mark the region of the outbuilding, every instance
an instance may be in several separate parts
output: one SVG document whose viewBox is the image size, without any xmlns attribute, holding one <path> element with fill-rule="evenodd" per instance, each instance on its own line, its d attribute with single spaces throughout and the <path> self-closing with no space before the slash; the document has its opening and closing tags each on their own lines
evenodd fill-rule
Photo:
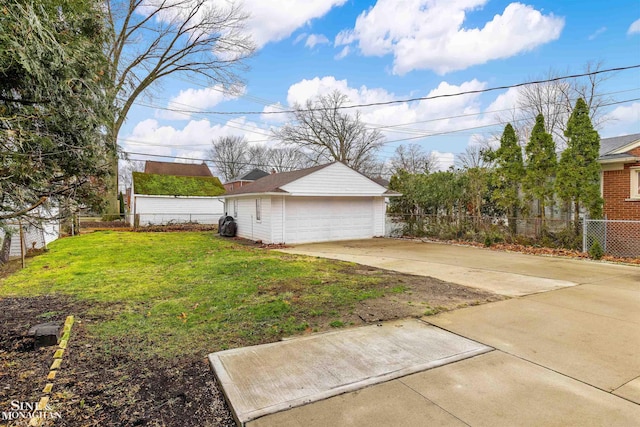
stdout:
<svg viewBox="0 0 640 427">
<path fill-rule="evenodd" d="M 224 203 L 218 198 L 225 190 L 220 180 L 212 175 L 208 167 L 204 164 L 187 164 L 147 161 L 144 172 L 132 172 L 132 192 L 130 208 L 130 225 L 143 225 L 192 222 L 203 224 L 215 224 L 224 212 Z"/>
<path fill-rule="evenodd" d="M 385 235 L 386 198 L 398 195 L 362 174 L 339 162 L 335 162 L 295 171 L 271 174 L 239 188 L 229 191 L 223 197 L 227 214 L 233 216 L 237 224 L 237 236 L 266 243 L 285 243 L 289 244 L 371 238 Z"/>
</svg>

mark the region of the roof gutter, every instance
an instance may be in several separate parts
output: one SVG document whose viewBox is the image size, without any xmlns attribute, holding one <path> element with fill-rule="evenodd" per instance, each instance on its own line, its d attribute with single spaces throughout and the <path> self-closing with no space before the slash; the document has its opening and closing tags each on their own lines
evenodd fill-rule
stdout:
<svg viewBox="0 0 640 427">
<path fill-rule="evenodd" d="M 603 159 L 601 158 L 596 161 L 601 164 L 623 163 L 637 162 L 640 161 L 640 157 L 632 156 L 626 156 L 628 157 L 623 157 L 607 159 Z"/>
</svg>

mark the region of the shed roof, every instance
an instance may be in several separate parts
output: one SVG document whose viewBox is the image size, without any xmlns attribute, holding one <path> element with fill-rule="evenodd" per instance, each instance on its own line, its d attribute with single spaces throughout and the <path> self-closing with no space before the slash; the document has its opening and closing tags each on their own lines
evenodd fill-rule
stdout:
<svg viewBox="0 0 640 427">
<path fill-rule="evenodd" d="M 210 176 L 209 177 L 193 176 L 179 176 L 132 172 L 134 194 L 154 195 L 187 196 L 214 197 L 224 194 L 225 190 L 218 178 Z"/>
<path fill-rule="evenodd" d="M 213 177 L 213 176 L 209 168 L 205 163 L 197 164 L 192 164 L 154 161 L 146 161 L 144 172 L 148 174 L 168 175 L 188 177 Z"/>
</svg>

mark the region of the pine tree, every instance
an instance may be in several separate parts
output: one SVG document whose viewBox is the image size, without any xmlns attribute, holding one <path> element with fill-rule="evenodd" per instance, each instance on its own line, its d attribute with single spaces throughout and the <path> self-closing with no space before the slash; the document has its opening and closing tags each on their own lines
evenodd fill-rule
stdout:
<svg viewBox="0 0 640 427">
<path fill-rule="evenodd" d="M 574 224 L 579 232 L 579 216 L 580 208 L 587 208 L 590 216 L 597 218 L 602 215 L 602 199 L 600 195 L 600 169 L 597 160 L 599 154 L 600 138 L 598 132 L 594 130 L 590 119 L 588 106 L 581 97 L 576 103 L 575 107 L 568 121 L 565 133 L 567 140 L 567 148 L 562 154 L 559 162 L 556 183 L 556 187 L 558 194 L 562 200 L 573 203 L 574 209 Z"/>
<path fill-rule="evenodd" d="M 524 175 L 524 168 L 522 154 L 515 131 L 511 124 L 507 124 L 502 135 L 499 149 L 494 152 L 491 157 L 496 162 L 495 179 L 495 188 L 492 194 L 492 199 L 500 209 L 505 209 L 510 220 L 517 217 L 519 207 L 521 206 L 519 191 Z M 515 220 L 512 223 L 512 229 L 515 233 Z"/>
<path fill-rule="evenodd" d="M 527 161 L 523 183 L 523 190 L 527 200 L 537 200 L 542 220 L 544 225 L 546 206 L 553 202 L 554 192 L 554 184 L 553 179 L 556 173 L 557 165 L 557 160 L 555 150 L 555 144 L 551 135 L 545 131 L 544 115 L 540 114 L 536 118 L 536 123 L 533 127 L 529 141 L 525 148 Z"/>
</svg>

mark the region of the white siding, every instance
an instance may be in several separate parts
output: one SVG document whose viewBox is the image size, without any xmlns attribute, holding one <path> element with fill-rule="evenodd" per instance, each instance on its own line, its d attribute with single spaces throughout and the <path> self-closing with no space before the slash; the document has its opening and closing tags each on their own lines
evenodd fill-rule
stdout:
<svg viewBox="0 0 640 427">
<path fill-rule="evenodd" d="M 340 163 L 334 163 L 309 175 L 281 187 L 281 188 L 293 195 L 351 196 L 381 196 L 386 190 L 386 189 L 359 173 Z"/>
<path fill-rule="evenodd" d="M 43 221 L 42 226 L 26 225 L 28 224 L 23 225 L 24 235 L 24 245 L 25 251 L 33 249 L 41 249 L 46 247 L 51 242 L 59 238 L 59 225 L 57 221 Z M 20 233 L 17 225 L 9 227 L 12 229 L 10 253 L 10 257 L 21 257 L 20 240 Z M 4 237 L 4 231 L 0 229 L 0 248 Z"/>
<path fill-rule="evenodd" d="M 373 200 L 374 229 L 373 234 L 374 237 L 381 237 L 385 236 L 386 212 L 386 203 L 385 198 L 381 197 L 374 197 Z"/>
<path fill-rule="evenodd" d="M 235 219 L 237 224 L 237 236 L 252 240 L 260 240 L 266 243 L 272 243 L 272 232 L 271 225 L 272 221 L 271 210 L 271 198 L 268 196 L 260 197 L 261 201 L 261 221 L 256 221 L 256 201 L 257 197 L 238 198 L 238 215 Z M 234 199 L 227 199 L 230 203 Z"/>
<path fill-rule="evenodd" d="M 271 235 L 270 244 L 275 242 L 280 243 L 284 241 L 285 237 L 283 233 L 283 224 L 285 212 L 286 204 L 286 197 L 271 196 L 271 212 L 270 216 L 271 226 Z"/>
<path fill-rule="evenodd" d="M 224 214 L 224 202 L 219 199 L 211 197 L 186 197 L 134 195 L 134 213 L 140 217 L 139 225 L 158 224 L 164 224 L 170 222 L 196 222 L 204 224 L 217 224 L 219 217 Z M 130 220 L 133 225 L 134 218 L 132 214 Z"/>
</svg>

